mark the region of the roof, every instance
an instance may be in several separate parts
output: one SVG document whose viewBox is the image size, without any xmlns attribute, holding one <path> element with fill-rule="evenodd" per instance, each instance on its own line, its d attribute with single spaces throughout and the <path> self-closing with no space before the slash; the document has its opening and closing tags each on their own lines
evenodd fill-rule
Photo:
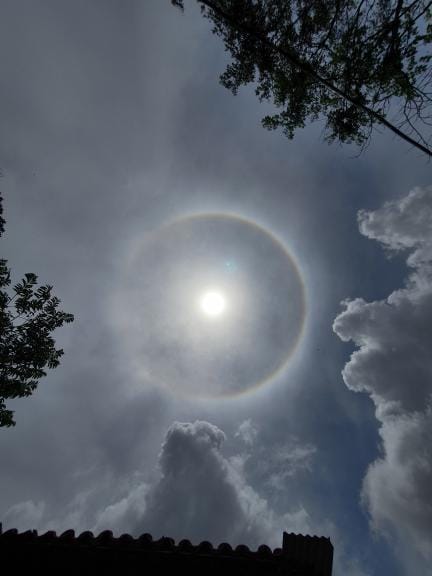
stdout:
<svg viewBox="0 0 432 576">
<path fill-rule="evenodd" d="M 215 547 L 207 540 L 195 546 L 189 540 L 180 540 L 177 545 L 172 538 L 163 537 L 155 541 L 149 533 L 135 538 L 127 533 L 115 538 L 111 531 L 106 530 L 95 536 L 92 532 L 87 531 L 76 536 L 72 529 L 58 535 L 53 530 L 39 535 L 35 529 L 20 533 L 14 529 L 2 532 L 0 523 L 0 555 L 2 569 L 9 567 L 19 573 L 21 569 L 36 572 L 42 570 L 44 574 L 63 574 L 71 571 L 81 574 L 102 574 L 102 571 L 116 572 L 122 575 L 135 574 L 148 574 L 185 571 L 191 574 L 233 574 L 253 576 L 280 574 L 288 576 L 331 576 L 332 567 L 333 547 L 328 538 L 283 533 L 283 547 L 272 549 L 265 545 L 259 546 L 257 550 L 251 550 L 243 544 L 233 548 L 227 543 L 222 543 Z"/>
</svg>

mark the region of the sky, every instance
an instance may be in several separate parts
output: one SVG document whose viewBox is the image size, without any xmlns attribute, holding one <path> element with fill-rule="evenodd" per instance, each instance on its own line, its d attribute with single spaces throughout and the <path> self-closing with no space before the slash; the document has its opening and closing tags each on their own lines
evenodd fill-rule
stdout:
<svg viewBox="0 0 432 576">
<path fill-rule="evenodd" d="M 4 528 L 123 532 L 237 544 L 281 546 L 283 531 L 330 536 L 335 549 L 334 574 L 352 576 L 432 574 L 432 358 L 432 188 L 430 164 L 417 152 L 383 131 L 376 131 L 368 149 L 359 156 L 355 147 L 325 144 L 319 122 L 298 132 L 292 141 L 259 125 L 269 106 L 258 103 L 250 86 L 234 97 L 217 82 L 229 59 L 193 0 L 185 3 L 184 14 L 161 0 L 1 0 L 0 157 L 6 226 L 1 246 L 16 282 L 25 272 L 35 272 L 42 283 L 52 284 L 64 310 L 75 314 L 75 321 L 56 332 L 56 343 L 66 351 L 60 366 L 42 379 L 34 396 L 9 403 L 18 425 L 0 432 L 0 517 Z"/>
</svg>

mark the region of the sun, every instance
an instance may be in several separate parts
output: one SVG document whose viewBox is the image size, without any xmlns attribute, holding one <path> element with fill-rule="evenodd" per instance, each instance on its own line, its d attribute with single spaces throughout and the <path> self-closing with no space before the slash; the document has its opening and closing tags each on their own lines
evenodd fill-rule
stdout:
<svg viewBox="0 0 432 576">
<path fill-rule="evenodd" d="M 216 290 L 208 290 L 201 295 L 200 302 L 200 309 L 207 317 L 214 318 L 220 317 L 225 311 L 226 307 L 226 301 L 224 295 L 220 292 Z"/>
</svg>

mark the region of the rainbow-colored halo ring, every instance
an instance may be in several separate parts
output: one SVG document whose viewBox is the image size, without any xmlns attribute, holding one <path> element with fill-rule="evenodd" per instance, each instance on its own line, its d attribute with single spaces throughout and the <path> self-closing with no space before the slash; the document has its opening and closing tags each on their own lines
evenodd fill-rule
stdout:
<svg viewBox="0 0 432 576">
<path fill-rule="evenodd" d="M 117 325 L 130 359 L 141 380 L 163 386 L 177 394 L 198 398 L 222 398 L 243 395 L 273 381 L 284 370 L 298 347 L 304 328 L 306 312 L 305 288 L 298 265 L 281 240 L 257 223 L 238 215 L 221 213 L 201 213 L 180 217 L 165 224 L 130 251 L 122 280 L 121 311 L 117 316 Z M 215 321 L 204 318 L 199 305 L 205 294 L 219 294 L 224 303 L 222 316 Z"/>
</svg>

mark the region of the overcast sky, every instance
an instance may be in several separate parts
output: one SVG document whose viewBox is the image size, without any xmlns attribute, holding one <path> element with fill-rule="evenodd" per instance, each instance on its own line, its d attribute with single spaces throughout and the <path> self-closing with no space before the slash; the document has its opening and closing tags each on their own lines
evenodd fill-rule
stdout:
<svg viewBox="0 0 432 576">
<path fill-rule="evenodd" d="M 432 168 L 421 155 L 385 133 L 376 133 L 370 147 L 357 159 L 358 149 L 324 144 L 320 125 L 305 128 L 292 142 L 259 126 L 265 110 L 248 87 L 234 97 L 217 83 L 228 57 L 194 2 L 187 2 L 184 15 L 162 0 L 1 0 L 0 37 L 0 161 L 7 228 L 1 246 L 16 281 L 24 272 L 34 272 L 61 297 L 63 309 L 75 314 L 75 322 L 59 330 L 55 340 L 66 351 L 60 367 L 43 379 L 33 397 L 13 402 L 17 426 L 0 432 L 0 517 L 5 528 L 104 530 L 210 541 L 281 546 L 283 530 L 330 536 L 335 547 L 335 575 L 354 576 L 432 574 L 432 360 Z M 202 301 L 209 289 L 224 298 L 224 310 L 217 318 L 207 314 Z"/>
</svg>

